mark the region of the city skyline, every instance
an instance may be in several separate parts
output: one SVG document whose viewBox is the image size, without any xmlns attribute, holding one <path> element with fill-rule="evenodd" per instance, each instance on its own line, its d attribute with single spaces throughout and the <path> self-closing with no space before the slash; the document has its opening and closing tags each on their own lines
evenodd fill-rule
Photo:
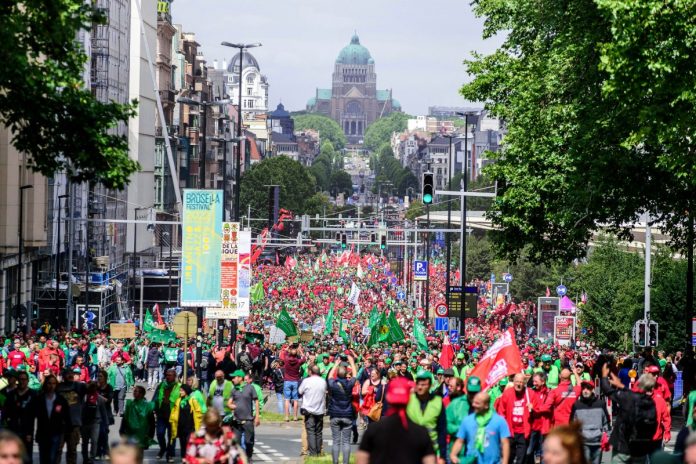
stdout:
<svg viewBox="0 0 696 464">
<path fill-rule="evenodd" d="M 337 11 L 336 4 L 314 0 L 299 0 L 295 2 L 272 0 L 263 4 L 240 2 L 238 16 L 221 0 L 178 0 L 172 4 L 173 21 L 183 26 L 184 31 L 195 33 L 202 52 L 209 66 L 216 60 L 229 62 L 234 54 L 231 49 L 221 46 L 219 42 L 262 42 L 263 46 L 252 51 L 269 82 L 269 107 L 274 108 L 280 101 L 291 111 L 304 110 L 308 98 L 313 96 L 317 87 L 330 87 L 334 63 L 341 49 L 350 42 L 351 36 L 357 32 L 363 45 L 368 48 L 374 60 L 380 87 L 393 90 L 405 112 L 412 114 L 426 114 L 428 106 L 460 106 L 466 103 L 458 93 L 459 87 L 468 79 L 462 61 L 469 57 L 471 51 L 490 52 L 501 40 L 497 38 L 484 41 L 481 37 L 483 25 L 474 15 L 468 4 L 437 0 L 424 9 L 413 1 L 404 1 L 397 4 L 373 3 L 362 0 L 352 3 L 347 11 Z M 224 32 L 228 28 L 239 29 L 238 33 Z"/>
</svg>

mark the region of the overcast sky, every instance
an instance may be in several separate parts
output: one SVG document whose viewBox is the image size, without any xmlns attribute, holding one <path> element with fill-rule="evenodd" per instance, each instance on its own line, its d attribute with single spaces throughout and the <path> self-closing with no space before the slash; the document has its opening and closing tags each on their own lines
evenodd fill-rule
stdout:
<svg viewBox="0 0 696 464">
<path fill-rule="evenodd" d="M 413 114 L 425 114 L 431 105 L 454 106 L 466 104 L 457 91 L 467 77 L 462 62 L 472 51 L 491 52 L 500 42 L 499 38 L 486 41 L 481 38 L 482 20 L 475 18 L 467 0 L 352 0 L 348 1 L 330 0 L 175 0 L 171 6 L 174 22 L 183 26 L 184 31 L 195 33 L 205 57 L 211 65 L 214 59 L 229 61 L 235 50 L 220 46 L 220 41 L 239 42 L 261 42 L 263 46 L 252 51 L 269 82 L 269 105 L 273 109 L 281 100 L 289 111 L 304 109 L 308 98 L 314 96 L 316 87 L 330 88 L 334 62 L 341 49 L 348 44 L 353 33 L 357 31 L 362 45 L 368 48 L 375 62 L 378 89 L 393 89 L 393 96 L 400 101 L 404 111 Z"/>
</svg>

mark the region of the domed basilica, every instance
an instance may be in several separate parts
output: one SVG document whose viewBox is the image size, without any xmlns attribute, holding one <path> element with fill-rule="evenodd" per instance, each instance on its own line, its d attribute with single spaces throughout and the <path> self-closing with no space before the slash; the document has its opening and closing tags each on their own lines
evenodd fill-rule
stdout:
<svg viewBox="0 0 696 464">
<path fill-rule="evenodd" d="M 307 101 L 307 111 L 326 115 L 336 121 L 342 128 L 350 144 L 361 143 L 366 129 L 375 120 L 401 110 L 399 102 L 393 98 L 391 90 L 377 90 L 376 83 L 375 63 L 368 49 L 360 44 L 359 37 L 355 34 L 348 45 L 341 50 L 335 63 L 331 89 L 317 89 L 314 97 Z"/>
</svg>

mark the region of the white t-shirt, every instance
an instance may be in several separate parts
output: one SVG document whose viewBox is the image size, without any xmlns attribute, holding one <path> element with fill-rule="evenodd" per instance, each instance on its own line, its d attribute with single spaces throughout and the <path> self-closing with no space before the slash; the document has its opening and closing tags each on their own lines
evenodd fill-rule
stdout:
<svg viewBox="0 0 696 464">
<path fill-rule="evenodd" d="M 306 410 L 309 413 L 316 415 L 321 415 L 325 414 L 326 408 L 327 383 L 323 378 L 317 375 L 312 375 L 302 381 L 298 391 L 301 396 L 302 394 L 302 408 Z"/>
</svg>

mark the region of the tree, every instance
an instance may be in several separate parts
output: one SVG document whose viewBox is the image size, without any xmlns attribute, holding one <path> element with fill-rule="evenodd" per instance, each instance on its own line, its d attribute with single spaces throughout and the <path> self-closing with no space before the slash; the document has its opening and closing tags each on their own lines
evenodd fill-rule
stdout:
<svg viewBox="0 0 696 464">
<path fill-rule="evenodd" d="M 280 206 L 291 211 L 296 214 L 303 214 L 305 210 L 305 202 L 315 194 L 315 181 L 306 168 L 299 163 L 285 156 L 281 156 L 266 159 L 255 165 L 241 177 L 241 195 L 240 202 L 242 206 L 251 205 L 252 215 L 266 217 L 268 205 L 268 189 L 265 185 L 280 185 Z"/>
<path fill-rule="evenodd" d="M 28 155 L 30 167 L 48 177 L 64 170 L 73 181 L 100 182 L 110 188 L 121 189 L 128 183 L 130 175 L 139 169 L 138 163 L 129 158 L 127 138 L 109 131 L 120 122 L 125 122 L 134 115 L 135 104 L 100 103 L 82 81 L 87 56 L 75 38 L 81 29 L 90 29 L 92 24 L 106 22 L 106 16 L 88 3 L 77 0 L 57 0 L 49 2 L 38 0 L 3 2 L 0 8 L 0 36 L 7 45 L 0 53 L 3 71 L 0 75 L 0 123 L 7 125 L 12 133 L 12 144 L 20 151 Z"/>
<path fill-rule="evenodd" d="M 529 245 L 530 258 L 537 261 L 560 259 L 569 260 L 585 254 L 590 236 L 604 226 L 626 239 L 638 215 L 648 210 L 664 232 L 670 235 L 673 249 L 687 251 L 687 297 L 682 322 L 688 334 L 693 308 L 693 274 L 694 202 L 696 198 L 696 99 L 696 62 L 692 58 L 694 1 L 622 0 L 578 0 L 570 3 L 558 0 L 545 1 L 544 8 L 524 0 L 476 0 L 474 9 L 478 15 L 486 17 L 484 37 L 502 33 L 506 36 L 502 46 L 489 56 L 477 55 L 465 64 L 473 80 L 461 88 L 465 99 L 485 102 L 493 114 L 505 120 L 507 129 L 504 147 L 486 173 L 499 182 L 499 193 L 488 215 L 501 231 L 496 237 L 496 251 L 514 259 Z"/>
<path fill-rule="evenodd" d="M 414 117 L 403 113 L 395 112 L 386 117 L 381 118 L 372 123 L 367 129 L 365 133 L 364 142 L 365 147 L 371 150 L 376 150 L 385 143 L 389 143 L 393 132 L 401 132 L 407 129 L 407 120 Z"/>
<path fill-rule="evenodd" d="M 328 196 L 324 193 L 318 192 L 305 201 L 304 206 L 304 214 L 310 215 L 312 217 L 319 213 L 320 216 L 324 216 L 324 213 L 329 214 L 332 210 L 332 205 Z"/>
<path fill-rule="evenodd" d="M 303 130 L 312 129 L 319 132 L 322 141 L 330 141 L 334 148 L 340 150 L 344 148 L 346 144 L 346 139 L 340 126 L 333 120 L 325 116 L 316 114 L 305 114 L 301 115 L 293 116 L 295 126 L 295 130 Z"/>
<path fill-rule="evenodd" d="M 353 190 L 352 178 L 346 171 L 342 170 L 336 170 L 331 175 L 330 182 L 330 186 L 329 190 L 336 195 L 339 193 L 344 193 L 346 197 L 352 194 Z"/>
<path fill-rule="evenodd" d="M 425 214 L 425 207 L 420 199 L 415 199 L 410 202 L 408 209 L 407 209 L 405 214 L 405 218 L 411 221 L 413 221 L 418 217 Z"/>
</svg>

